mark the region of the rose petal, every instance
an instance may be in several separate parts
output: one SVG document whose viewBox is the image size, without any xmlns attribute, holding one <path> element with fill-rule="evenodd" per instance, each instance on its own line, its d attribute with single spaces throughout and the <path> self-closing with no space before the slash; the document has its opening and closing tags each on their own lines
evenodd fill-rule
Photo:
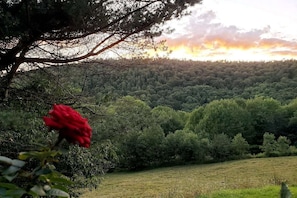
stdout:
<svg viewBox="0 0 297 198">
<path fill-rule="evenodd" d="M 49 117 L 43 117 L 45 124 L 46 125 L 54 129 L 59 130 L 60 136 L 61 136 L 71 143 L 77 143 L 81 146 L 89 148 L 90 144 L 90 139 L 92 135 L 92 129 L 88 123 L 87 119 L 82 117 L 79 113 L 70 107 L 62 104 L 57 105 L 56 103 L 54 106 L 53 104 L 53 109 L 49 111 Z"/>
<path fill-rule="evenodd" d="M 63 128 L 63 125 L 60 123 L 51 118 L 47 117 L 43 117 L 43 119 L 45 123 L 45 125 L 54 129 L 58 130 Z"/>
</svg>

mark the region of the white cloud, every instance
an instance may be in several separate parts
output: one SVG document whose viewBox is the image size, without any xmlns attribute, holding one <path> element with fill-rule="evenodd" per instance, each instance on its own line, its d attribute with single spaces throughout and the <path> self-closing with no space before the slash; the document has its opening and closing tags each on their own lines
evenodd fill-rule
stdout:
<svg viewBox="0 0 297 198">
<path fill-rule="evenodd" d="M 283 31 L 290 31 L 286 28 L 282 29 L 276 26 L 272 21 L 270 24 L 267 18 L 272 17 L 274 13 L 270 13 L 268 8 L 262 12 L 263 16 L 255 21 L 254 26 L 250 21 L 248 24 L 240 23 L 239 25 L 238 21 L 245 22 L 251 19 L 256 20 L 257 13 L 254 17 L 252 12 L 253 8 L 257 12 L 261 12 L 262 7 L 260 6 L 255 7 L 255 4 L 244 1 L 246 3 L 239 6 L 239 2 L 244 2 L 240 0 L 235 3 L 235 0 L 227 0 L 223 2 L 214 0 L 208 0 L 206 6 L 200 5 L 192 9 L 192 15 L 186 17 L 181 20 L 176 20 L 169 23 L 168 25 L 176 28 L 176 32 L 167 35 L 163 35 L 162 39 L 167 39 L 167 45 L 173 50 L 177 48 L 185 47 L 188 48 L 187 53 L 192 53 L 197 55 L 202 54 L 206 54 L 213 53 L 213 55 L 218 54 L 222 55 L 224 51 L 228 55 L 231 51 L 238 50 L 248 50 L 256 52 L 258 57 L 261 53 L 261 49 L 266 56 L 269 52 L 286 57 L 293 54 L 296 58 L 297 51 L 296 47 L 297 45 L 296 32 L 295 37 L 289 36 L 293 33 Z M 227 18 L 222 17 L 224 12 L 226 13 L 228 10 L 221 11 L 216 7 L 210 10 L 208 6 L 218 6 L 222 9 L 232 5 L 232 1 L 235 7 L 229 10 L 229 18 L 236 18 L 226 22 Z M 288 26 L 291 22 L 291 26 L 295 26 L 290 19 L 283 26 Z M 276 16 L 276 21 L 283 20 L 285 16 Z M 243 6 L 247 7 L 245 11 L 241 11 Z M 277 4 L 272 0 L 272 4 Z M 208 50 L 208 52 L 203 52 L 203 50 Z M 275 11 L 275 8 L 270 10 Z"/>
</svg>

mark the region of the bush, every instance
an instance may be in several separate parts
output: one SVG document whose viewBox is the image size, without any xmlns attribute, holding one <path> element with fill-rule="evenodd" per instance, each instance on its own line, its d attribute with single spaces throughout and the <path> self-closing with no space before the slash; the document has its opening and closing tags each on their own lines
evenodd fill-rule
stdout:
<svg viewBox="0 0 297 198">
<path fill-rule="evenodd" d="M 232 157 L 232 150 L 231 139 L 225 134 L 216 134 L 218 135 L 214 135 L 213 139 L 210 142 L 210 151 L 212 158 L 213 156 L 214 161 L 224 161 Z"/>
<path fill-rule="evenodd" d="M 243 138 L 241 133 L 238 134 L 233 138 L 231 143 L 232 149 L 234 154 L 240 156 L 238 157 L 242 157 L 248 153 L 250 145 L 249 147 L 249 145 L 247 141 Z"/>
<path fill-rule="evenodd" d="M 290 154 L 290 145 L 291 141 L 288 138 L 283 136 L 279 136 L 279 138 L 277 140 L 277 151 L 281 154 L 279 155 L 284 156 Z"/>
<path fill-rule="evenodd" d="M 179 162 L 203 161 L 204 161 L 205 157 L 207 154 L 207 142 L 203 141 L 200 141 L 197 134 L 196 134 L 189 130 L 179 130 L 174 133 L 170 133 L 170 134 L 166 136 L 164 144 L 165 147 L 164 150 L 167 157 L 168 161 Z"/>
<path fill-rule="evenodd" d="M 289 150 L 290 155 L 297 155 L 297 148 L 295 146 L 291 146 L 290 145 Z"/>
<path fill-rule="evenodd" d="M 164 134 L 162 128 L 156 125 L 144 129 L 143 131 L 132 131 L 126 135 L 124 140 L 120 142 L 119 150 L 120 162 L 120 166 L 123 168 L 127 168 L 131 170 L 140 169 L 148 167 L 157 166 L 161 164 L 163 160 L 163 150 Z"/>
<path fill-rule="evenodd" d="M 275 153 L 277 148 L 277 142 L 276 142 L 274 134 L 273 134 L 266 132 L 265 134 L 264 132 L 263 139 L 263 143 L 261 147 L 261 149 L 268 158 L 271 155 L 275 155 L 272 153 Z"/>
<path fill-rule="evenodd" d="M 41 118 L 44 114 L 39 113 L 43 111 L 35 112 L 31 112 L 19 109 L 21 105 L 16 105 L 16 109 L 9 106 L 2 106 L 0 113 L 0 121 L 1 125 L 0 134 L 0 155 L 7 156 L 12 159 L 18 157 L 20 152 L 27 151 L 38 151 L 48 145 L 51 147 L 55 144 L 58 134 L 49 131 L 44 125 Z M 114 145 L 107 141 L 106 142 L 94 144 L 89 150 L 77 146 L 69 147 L 69 145 L 63 144 L 63 154 L 58 156 L 59 161 L 54 163 L 56 170 L 70 177 L 70 180 L 74 181 L 73 185 L 70 186 L 71 192 L 71 196 L 75 197 L 79 196 L 77 189 L 89 187 L 97 187 L 99 183 L 100 177 L 98 177 L 111 168 L 109 167 L 114 167 L 117 162 Z M 27 171 L 32 171 L 39 162 L 31 158 L 26 163 L 25 167 Z M 16 180 L 17 183 L 20 180 Z"/>
</svg>

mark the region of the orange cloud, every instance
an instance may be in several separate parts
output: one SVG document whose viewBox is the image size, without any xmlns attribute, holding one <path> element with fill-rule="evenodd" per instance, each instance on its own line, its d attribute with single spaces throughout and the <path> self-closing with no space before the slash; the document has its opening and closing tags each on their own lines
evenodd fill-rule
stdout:
<svg viewBox="0 0 297 198">
<path fill-rule="evenodd" d="M 193 57 L 192 59 L 204 59 L 207 55 L 209 59 L 218 58 L 227 59 L 232 58 L 236 55 L 243 59 L 245 53 L 247 58 L 252 59 L 254 54 L 255 59 L 268 59 L 266 58 L 273 59 L 275 58 L 280 59 L 284 58 L 297 59 L 297 42 L 296 40 L 273 37 L 270 26 L 265 27 L 261 29 L 254 29 L 249 31 L 240 29 L 235 26 L 225 26 L 222 24 L 213 22 L 216 16 L 212 11 L 210 11 L 190 19 L 187 24 L 184 25 L 184 29 L 177 34 L 169 35 L 165 35 L 160 39 L 165 39 L 168 47 L 174 55 L 173 58 L 178 56 L 176 55 L 180 53 L 179 57 L 187 57 L 186 59 L 191 59 L 188 57 Z"/>
</svg>

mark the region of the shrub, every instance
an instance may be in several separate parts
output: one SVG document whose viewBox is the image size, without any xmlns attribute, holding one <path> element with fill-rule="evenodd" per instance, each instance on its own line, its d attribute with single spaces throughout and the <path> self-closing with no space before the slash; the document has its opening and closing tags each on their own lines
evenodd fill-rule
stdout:
<svg viewBox="0 0 297 198">
<path fill-rule="evenodd" d="M 224 161 L 232 157 L 232 150 L 231 139 L 225 134 L 216 134 L 218 135 L 214 135 L 213 139 L 210 142 L 210 151 L 212 158 L 213 156 L 214 161 Z"/>
<path fill-rule="evenodd" d="M 276 155 L 272 153 L 275 153 L 277 148 L 277 142 L 276 142 L 274 134 L 273 134 L 266 132 L 265 134 L 264 132 L 263 139 L 263 143 L 261 147 L 261 149 L 264 153 L 265 155 L 269 157 L 269 156 L 274 155 Z"/>
<path fill-rule="evenodd" d="M 246 154 L 248 153 L 250 145 L 249 147 L 249 145 L 247 141 L 243 138 L 241 133 L 238 134 L 233 137 L 235 138 L 233 138 L 231 143 L 232 149 L 235 155 L 237 155 L 241 157 L 242 157 Z"/>
<path fill-rule="evenodd" d="M 168 160 L 170 161 L 181 162 L 200 161 L 204 161 L 205 157 L 207 154 L 208 146 L 208 142 L 204 140 L 206 139 L 199 140 L 198 135 L 189 130 L 179 130 L 174 133 L 170 133 L 170 134 L 166 136 L 164 144 L 165 148 L 164 149 Z"/>
</svg>

